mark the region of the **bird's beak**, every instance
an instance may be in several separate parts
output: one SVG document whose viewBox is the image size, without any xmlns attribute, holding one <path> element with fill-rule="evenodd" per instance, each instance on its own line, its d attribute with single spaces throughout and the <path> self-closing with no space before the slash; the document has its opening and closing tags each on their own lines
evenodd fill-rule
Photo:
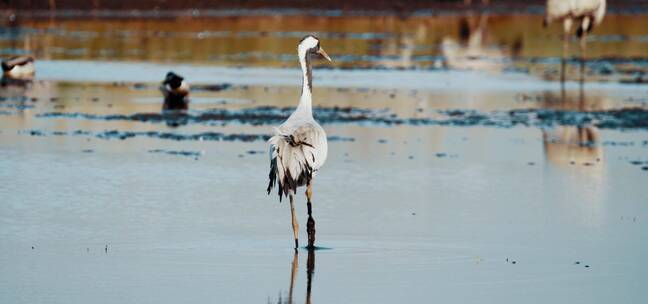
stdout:
<svg viewBox="0 0 648 304">
<path fill-rule="evenodd" d="M 324 50 L 325 49 L 321 48 L 316 52 L 326 59 L 331 62 L 332 62 L 331 58 L 328 55 Z"/>
</svg>

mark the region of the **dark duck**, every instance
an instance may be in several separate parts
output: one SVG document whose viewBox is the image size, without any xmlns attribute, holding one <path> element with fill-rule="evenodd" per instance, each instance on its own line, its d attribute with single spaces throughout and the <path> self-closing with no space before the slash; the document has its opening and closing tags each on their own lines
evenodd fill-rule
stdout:
<svg viewBox="0 0 648 304">
<path fill-rule="evenodd" d="M 189 86 L 184 80 L 184 78 L 171 71 L 167 73 L 167 74 L 165 79 L 160 86 L 160 90 L 164 96 L 164 101 L 163 110 L 184 110 L 188 109 L 189 99 L 188 97 L 189 93 Z"/>
</svg>

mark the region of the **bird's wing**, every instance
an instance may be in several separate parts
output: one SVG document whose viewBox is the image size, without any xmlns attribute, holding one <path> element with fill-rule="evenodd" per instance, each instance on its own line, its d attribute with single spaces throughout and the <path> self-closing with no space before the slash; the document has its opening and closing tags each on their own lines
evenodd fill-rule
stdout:
<svg viewBox="0 0 648 304">
<path fill-rule="evenodd" d="M 11 66 L 22 65 L 31 62 L 35 61 L 34 60 L 32 57 L 28 56 L 17 56 L 19 57 L 14 57 L 6 61 L 5 60 L 6 65 Z"/>
<path fill-rule="evenodd" d="M 326 149 L 326 146 L 318 148 L 318 146 L 321 141 L 323 130 L 314 122 L 312 123 L 304 123 L 297 125 L 285 124 L 275 129 L 275 135 L 268 140 L 271 145 L 270 152 L 271 165 L 270 178 L 270 183 L 268 187 L 268 193 L 273 189 L 276 180 L 279 185 L 279 196 L 296 193 L 296 187 L 309 183 L 318 164 L 324 161 L 318 163 L 319 150 Z"/>
</svg>

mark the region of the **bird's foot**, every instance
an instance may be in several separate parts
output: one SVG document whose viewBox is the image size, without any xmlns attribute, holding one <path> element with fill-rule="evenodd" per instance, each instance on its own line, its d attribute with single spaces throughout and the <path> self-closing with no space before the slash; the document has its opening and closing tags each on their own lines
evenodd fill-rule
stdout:
<svg viewBox="0 0 648 304">
<path fill-rule="evenodd" d="M 309 217 L 307 223 L 308 244 L 308 248 L 315 248 L 314 244 L 315 242 L 315 222 L 311 215 Z"/>
</svg>

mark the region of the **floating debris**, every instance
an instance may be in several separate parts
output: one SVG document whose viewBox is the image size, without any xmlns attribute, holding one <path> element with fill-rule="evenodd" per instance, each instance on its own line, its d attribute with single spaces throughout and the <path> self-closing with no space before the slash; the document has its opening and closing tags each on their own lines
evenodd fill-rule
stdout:
<svg viewBox="0 0 648 304">
<path fill-rule="evenodd" d="M 147 151 L 150 153 L 159 153 L 171 155 L 182 156 L 191 157 L 195 159 L 196 160 L 200 157 L 204 155 L 204 152 L 200 151 L 193 151 L 177 150 L 179 151 L 174 150 L 154 149 L 150 150 Z"/>
<path fill-rule="evenodd" d="M 226 90 L 232 87 L 232 85 L 227 83 L 222 83 L 224 84 L 218 84 L 198 85 L 192 85 L 191 90 L 194 91 L 206 91 L 217 92 L 221 91 Z"/>
</svg>

